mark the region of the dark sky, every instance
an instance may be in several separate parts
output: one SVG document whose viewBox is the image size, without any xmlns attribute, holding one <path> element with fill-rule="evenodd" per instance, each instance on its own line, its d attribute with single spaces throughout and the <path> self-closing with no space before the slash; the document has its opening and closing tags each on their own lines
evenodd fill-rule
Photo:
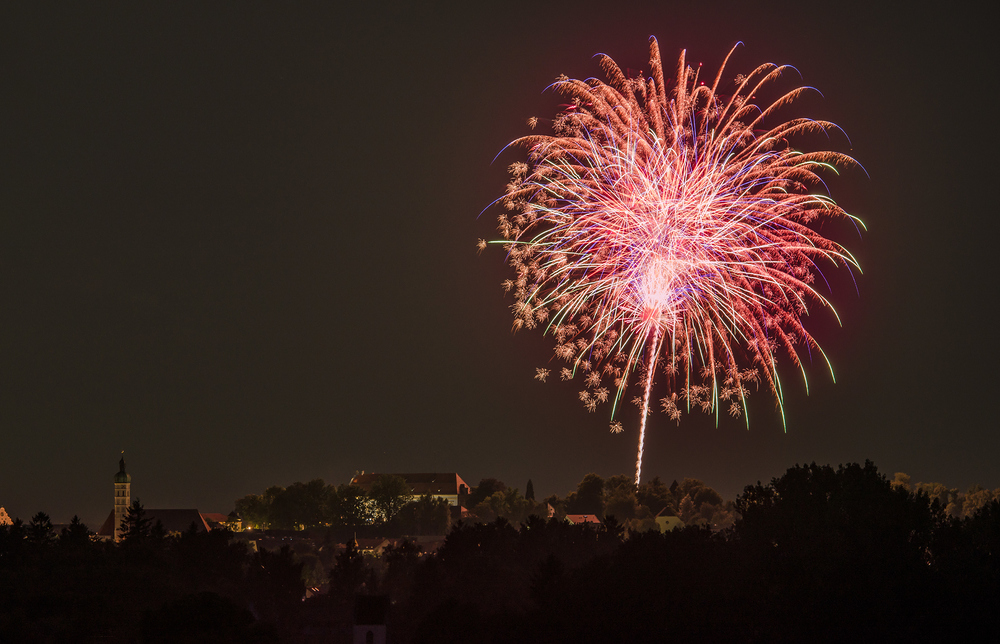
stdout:
<svg viewBox="0 0 1000 644">
<path fill-rule="evenodd" d="M 621 1 L 394 7 L 385 3 L 351 11 L 236 2 L 181 8 L 173 3 L 0 10 L 0 503 L 25 520 L 40 509 L 62 522 L 76 513 L 95 528 L 111 508 L 112 478 L 124 448 L 136 495 L 149 507 L 189 507 L 228 513 L 236 497 L 302 479 L 344 483 L 357 471 L 457 471 L 470 483 L 494 476 L 522 489 L 530 477 L 538 494 L 566 493 L 587 473 L 631 473 L 636 439 L 635 412 L 625 412 L 625 434 L 608 434 L 608 410 L 588 415 L 569 384 L 533 381 L 534 367 L 548 366 L 553 343 L 536 332 L 511 333 L 501 252 L 475 253 L 476 238 L 496 238 L 493 212 L 476 217 L 502 191 L 513 152 L 491 161 L 509 140 L 526 133 L 527 116 L 552 117 L 560 101 L 542 90 L 560 73 L 581 78 L 600 74 L 593 54 L 605 51 L 624 67 L 646 69 L 648 36 L 657 35 L 668 68 L 682 48 L 713 72 L 735 41 L 746 43 L 727 68 L 735 75 L 764 62 L 792 63 L 825 98 L 811 97 L 786 114 L 833 119 L 849 134 L 828 144 L 859 159 L 869 174 L 850 169 L 829 181 L 836 200 L 870 227 L 861 239 L 848 227 L 823 229 L 855 252 L 864 270 L 857 294 L 846 273 L 831 280 L 843 329 L 821 310 L 808 321 L 833 361 L 838 382 L 832 385 L 821 364 L 809 366 L 810 394 L 785 364 L 787 434 L 763 391 L 753 399 L 751 425 L 694 414 L 677 426 L 653 415 L 643 473 L 664 478 L 698 477 L 731 498 L 746 484 L 779 475 L 794 463 L 873 460 L 884 472 L 907 471 L 917 480 L 1000 487 L 995 323 L 997 214 L 993 36 L 976 16 L 882 8 L 880 3 L 682 3 Z"/>
</svg>

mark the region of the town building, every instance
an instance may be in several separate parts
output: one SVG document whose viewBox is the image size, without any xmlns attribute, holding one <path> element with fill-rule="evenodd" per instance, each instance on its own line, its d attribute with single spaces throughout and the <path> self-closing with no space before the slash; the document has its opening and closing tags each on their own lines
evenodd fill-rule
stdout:
<svg viewBox="0 0 1000 644">
<path fill-rule="evenodd" d="M 679 529 L 684 527 L 685 523 L 679 517 L 666 514 L 667 510 L 666 507 L 656 515 L 655 519 L 657 526 L 661 533 Z"/>
<path fill-rule="evenodd" d="M 226 515 L 212 513 L 204 514 L 195 509 L 168 509 L 144 508 L 145 516 L 154 524 L 159 523 L 167 534 L 180 534 L 190 529 L 193 524 L 196 530 L 206 532 L 212 529 L 211 524 L 219 524 L 219 518 L 226 519 Z M 121 527 L 131 505 L 131 477 L 126 471 L 123 454 L 119 464 L 119 472 L 114 475 L 114 505 L 109 515 L 96 534 L 97 538 L 112 539 L 117 543 L 122 538 Z"/>
<path fill-rule="evenodd" d="M 122 456 L 120 462 L 120 470 L 114 477 L 114 487 L 115 495 L 113 513 L 113 522 L 110 533 L 116 543 L 121 539 L 120 527 L 126 515 L 131 502 L 131 476 L 126 473 L 125 469 L 124 452 L 122 452 Z"/>
</svg>

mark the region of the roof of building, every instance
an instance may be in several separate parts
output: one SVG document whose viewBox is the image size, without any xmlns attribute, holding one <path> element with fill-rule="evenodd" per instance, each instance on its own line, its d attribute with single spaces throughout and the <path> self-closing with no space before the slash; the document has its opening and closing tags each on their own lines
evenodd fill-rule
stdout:
<svg viewBox="0 0 1000 644">
<path fill-rule="evenodd" d="M 184 532 L 190 529 L 191 525 L 194 524 L 197 530 L 206 532 L 212 530 L 208 524 L 197 509 L 147 509 L 146 516 L 151 519 L 154 523 L 158 521 L 162 524 L 165 530 L 168 534 L 174 532 Z"/>
<path fill-rule="evenodd" d="M 589 523 L 600 524 L 601 522 L 595 514 L 567 514 L 565 518 L 571 524 L 575 525 L 585 523 Z"/>
<path fill-rule="evenodd" d="M 415 496 L 421 496 L 426 494 L 437 495 L 457 495 L 461 493 L 464 486 L 464 492 L 468 492 L 469 487 L 457 473 L 389 473 L 389 475 L 398 476 L 404 479 L 411 488 Z M 385 473 L 363 473 L 354 477 L 351 483 L 367 490 L 380 477 Z"/>
<path fill-rule="evenodd" d="M 145 509 L 145 516 L 154 524 L 159 521 L 167 533 L 181 533 L 187 531 L 193 523 L 199 531 L 210 532 L 211 528 L 197 509 Z M 109 537 L 113 536 L 114 522 L 114 511 L 113 509 L 97 533 L 98 536 Z"/>
<path fill-rule="evenodd" d="M 356 546 L 359 550 L 364 551 L 374 552 L 377 554 L 381 554 L 385 547 L 391 545 L 391 540 L 382 537 L 377 538 L 355 538 Z"/>
<path fill-rule="evenodd" d="M 125 467 L 124 457 L 122 456 L 120 463 L 120 468 L 119 472 L 115 474 L 114 481 L 116 484 L 121 483 L 130 483 L 131 479 L 130 475 L 126 474 Z"/>
<path fill-rule="evenodd" d="M 231 517 L 221 513 L 201 513 L 202 518 L 209 524 L 216 523 L 225 523 L 229 521 Z"/>
<path fill-rule="evenodd" d="M 114 521 L 115 515 L 114 510 L 112 510 L 97 532 L 97 536 L 106 537 L 113 537 Z"/>
<path fill-rule="evenodd" d="M 4 507 L 0 507 L 0 525 L 12 525 L 13 522 Z"/>
</svg>

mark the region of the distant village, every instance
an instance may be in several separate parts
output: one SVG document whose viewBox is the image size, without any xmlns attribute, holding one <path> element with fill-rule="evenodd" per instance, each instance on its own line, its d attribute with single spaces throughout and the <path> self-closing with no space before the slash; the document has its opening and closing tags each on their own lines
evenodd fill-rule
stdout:
<svg viewBox="0 0 1000 644">
<path fill-rule="evenodd" d="M 983 641 L 976 636 L 1000 628 L 995 607 L 1000 586 L 1000 567 L 995 548 L 1000 522 L 1000 491 L 974 486 L 963 494 L 939 484 L 913 483 L 905 473 L 886 478 L 874 465 L 796 466 L 769 484 L 750 485 L 732 502 L 699 480 L 687 478 L 667 484 L 655 477 L 636 486 L 631 477 L 588 474 L 567 495 L 536 499 L 530 479 L 522 491 L 490 478 L 470 487 L 458 473 L 358 473 L 346 484 L 332 485 L 316 479 L 237 498 L 229 515 L 174 508 L 146 508 L 132 497 L 132 476 L 122 458 L 109 486 L 114 504 L 96 534 L 76 518 L 68 525 L 53 525 L 42 511 L 25 522 L 0 509 L 0 625 L 4 641 L 219 641 L 327 643 L 569 641 L 810 641 L 818 618 L 832 641 Z M 874 621 L 865 619 L 894 597 L 908 597 Z"/>
<path fill-rule="evenodd" d="M 608 507 L 620 512 L 619 516 L 633 528 L 673 530 L 690 523 L 718 528 L 730 525 L 732 517 L 719 495 L 694 479 L 686 479 L 683 498 L 674 498 L 680 485 L 675 481 L 670 490 L 656 479 L 649 486 L 658 496 L 655 515 L 639 503 L 624 476 L 605 480 L 592 474 L 585 478 L 578 491 L 563 499 L 554 496 L 536 502 L 530 480 L 524 495 L 495 479 L 485 479 L 471 488 L 458 473 L 357 473 L 348 484 L 337 487 L 318 481 L 294 484 L 286 488 L 272 487 L 260 495 L 249 495 L 235 502 L 236 509 L 227 514 L 204 512 L 196 508 L 141 508 L 145 520 L 160 527 L 165 535 L 179 535 L 187 531 L 229 530 L 252 547 L 274 548 L 294 543 L 301 551 L 315 540 L 315 528 L 349 528 L 353 544 L 364 554 L 379 556 L 385 548 L 405 538 L 420 544 L 424 552 L 436 551 L 450 527 L 458 523 L 492 521 L 502 517 L 515 523 L 532 516 L 562 520 L 571 525 L 601 525 Z M 130 509 L 135 509 L 132 493 L 132 479 L 123 455 L 113 479 L 113 504 L 105 520 L 91 537 L 96 540 L 120 542 Z M 14 523 L 4 508 L 0 506 L 0 526 Z M 282 497 L 297 496 L 286 500 L 296 508 L 292 513 L 282 511 Z M 614 495 L 616 485 L 625 490 L 625 504 Z M 55 535 L 71 524 L 51 524 Z M 690 515 L 684 522 L 680 510 Z M 693 512 L 696 500 L 700 511 Z"/>
<path fill-rule="evenodd" d="M 327 485 L 320 480 L 270 488 L 260 495 L 252 494 L 235 501 L 235 509 L 227 514 L 202 511 L 196 508 L 138 507 L 132 495 L 132 480 L 123 455 L 112 480 L 113 504 L 107 516 L 91 538 L 99 541 L 120 542 L 131 511 L 141 510 L 143 519 L 169 536 L 192 531 L 207 532 L 223 529 L 232 532 L 232 538 L 245 543 L 252 550 L 290 548 L 302 565 L 308 594 L 325 591 L 332 558 L 350 546 L 366 557 L 379 557 L 386 549 L 407 541 L 418 545 L 422 554 L 437 552 L 450 528 L 460 523 L 479 523 L 505 519 L 516 525 L 531 516 L 564 521 L 568 524 L 601 526 L 606 517 L 613 515 L 626 529 L 669 531 L 693 524 L 720 529 L 731 525 L 735 517 L 731 504 L 695 478 L 667 487 L 656 478 L 636 491 L 628 476 L 604 478 L 589 473 L 577 490 L 560 499 L 555 495 L 536 501 L 530 480 L 523 494 L 495 479 L 485 479 L 473 488 L 457 473 L 358 473 L 344 486 Z M 14 524 L 6 510 L 0 506 L 0 526 Z M 55 535 L 71 524 L 50 524 Z"/>
</svg>

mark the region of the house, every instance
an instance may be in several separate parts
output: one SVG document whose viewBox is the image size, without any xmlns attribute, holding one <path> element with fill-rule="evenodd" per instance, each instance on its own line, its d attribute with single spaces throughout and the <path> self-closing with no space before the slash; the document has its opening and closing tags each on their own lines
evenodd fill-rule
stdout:
<svg viewBox="0 0 1000 644">
<path fill-rule="evenodd" d="M 451 506 L 460 506 L 465 497 L 469 494 L 469 487 L 457 473 L 393 473 L 389 475 L 402 477 L 410 487 L 413 495 L 412 500 L 416 500 L 420 497 L 429 494 L 435 498 L 447 500 Z M 359 486 L 367 493 L 378 478 L 384 475 L 380 473 L 362 473 L 351 479 L 351 484 Z"/>
<path fill-rule="evenodd" d="M 13 525 L 13 522 L 4 507 L 0 507 L 0 526 L 5 525 Z"/>
<path fill-rule="evenodd" d="M 389 539 L 383 538 L 355 538 L 355 546 L 360 553 L 364 555 L 377 556 L 381 556 L 385 548 L 393 544 Z"/>
<path fill-rule="evenodd" d="M 666 509 L 663 509 L 656 515 L 655 520 L 658 527 L 661 533 L 682 528 L 686 525 L 679 517 L 665 514 Z"/>
<path fill-rule="evenodd" d="M 601 525 L 601 522 L 595 514 L 567 514 L 565 518 L 572 525 L 577 525 L 587 523 L 592 524 Z"/>
</svg>

